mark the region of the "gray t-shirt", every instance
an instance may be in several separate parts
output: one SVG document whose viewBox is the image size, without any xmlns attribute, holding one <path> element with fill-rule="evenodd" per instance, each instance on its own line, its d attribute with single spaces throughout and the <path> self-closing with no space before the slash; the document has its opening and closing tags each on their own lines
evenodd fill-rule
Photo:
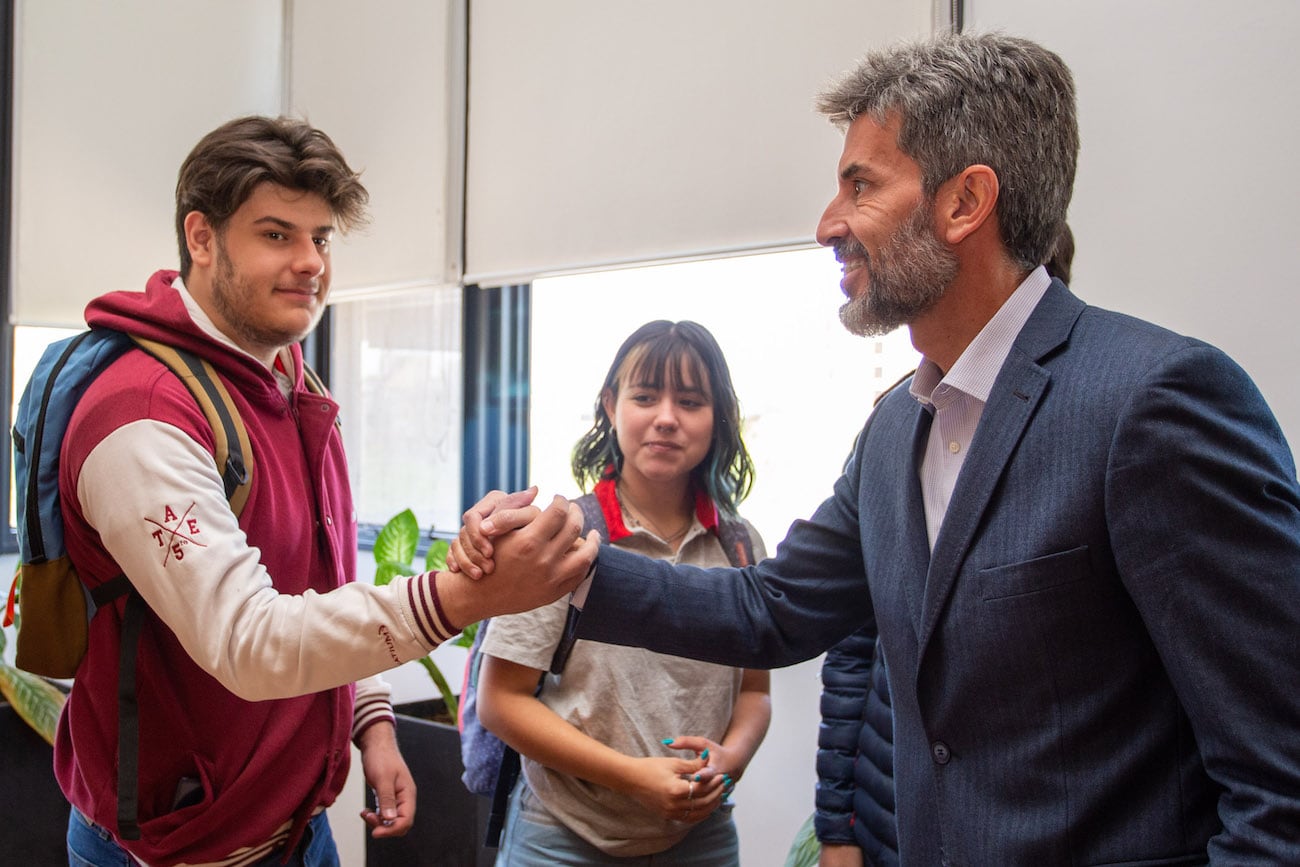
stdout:
<svg viewBox="0 0 1300 867">
<path fill-rule="evenodd" d="M 720 743 L 727 730 L 740 687 L 743 670 L 651 652 L 647 650 L 578 640 L 561 677 L 548 674 L 539 699 L 555 713 L 587 735 L 624 754 L 635 757 L 656 756 L 687 757 L 691 754 L 663 746 L 663 739 L 681 736 L 702 736 Z M 693 826 L 652 815 L 632 797 L 550 769 L 523 756 L 522 772 L 537 801 L 555 820 L 607 854 L 623 857 L 641 856 L 664 851 L 679 842 Z M 566 621 L 568 598 L 523 614 L 492 618 L 483 643 L 482 652 L 541 671 L 548 668 Z M 716 536 L 704 529 L 697 519 L 676 554 L 649 531 L 639 527 L 615 544 L 624 549 L 673 562 L 706 567 L 730 565 Z M 748 523 L 756 561 L 767 556 L 761 538 Z"/>
</svg>

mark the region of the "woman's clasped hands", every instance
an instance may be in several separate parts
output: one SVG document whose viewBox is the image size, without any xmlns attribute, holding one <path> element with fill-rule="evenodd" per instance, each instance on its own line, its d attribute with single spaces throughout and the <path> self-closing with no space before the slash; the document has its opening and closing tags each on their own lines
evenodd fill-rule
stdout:
<svg viewBox="0 0 1300 867">
<path fill-rule="evenodd" d="M 640 767 L 637 783 L 630 792 L 639 802 L 665 819 L 692 824 L 702 821 L 715 811 L 734 787 L 735 782 L 725 765 L 725 750 L 717 743 L 701 737 L 664 738 L 663 744 L 671 749 L 692 751 L 692 758 L 650 757 L 637 760 Z"/>
</svg>

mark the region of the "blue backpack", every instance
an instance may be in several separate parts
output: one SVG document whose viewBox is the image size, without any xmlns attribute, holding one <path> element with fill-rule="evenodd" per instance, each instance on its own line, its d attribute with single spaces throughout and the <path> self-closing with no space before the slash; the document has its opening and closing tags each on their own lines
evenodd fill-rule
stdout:
<svg viewBox="0 0 1300 867">
<path fill-rule="evenodd" d="M 20 575 L 10 589 L 10 609 L 16 604 L 21 614 L 15 660 L 17 667 L 46 677 L 72 678 L 87 649 L 89 620 L 98 608 L 126 595 L 119 663 L 118 832 L 124 839 L 138 839 L 138 713 L 135 688 L 136 647 L 147 606 L 123 574 L 89 592 L 81 581 L 66 551 L 59 491 L 61 445 L 74 408 L 90 384 L 113 362 L 131 348 L 142 348 L 170 368 L 191 391 L 212 427 L 216 446 L 215 458 L 232 509 L 238 517 L 252 484 L 253 456 L 246 431 L 230 395 L 210 364 L 185 350 L 108 329 L 91 329 L 47 347 L 20 399 L 13 430 L 17 527 L 21 558 Z"/>
<path fill-rule="evenodd" d="M 459 704 L 458 726 L 461 734 L 461 748 L 464 767 L 462 780 L 471 793 L 493 797 L 488 819 L 485 846 L 497 849 L 503 829 L 509 795 L 517 781 L 520 770 L 520 755 L 483 726 L 477 715 L 477 689 L 482 658 L 481 646 L 490 621 L 479 622 L 468 656 Z M 718 527 L 719 540 L 733 567 L 742 567 L 753 563 L 752 541 L 747 528 L 740 520 L 721 518 Z M 563 632 L 548 669 L 550 674 L 561 675 L 575 643 L 580 610 L 570 605 Z M 583 536 L 595 528 L 603 541 L 608 542 L 608 527 L 595 494 L 586 494 L 573 501 L 581 508 L 584 517 Z M 539 679 L 534 695 L 540 695 L 546 676 L 544 672 Z"/>
<path fill-rule="evenodd" d="M 130 591 L 129 581 L 116 579 L 93 593 L 86 591 L 66 553 L 59 490 L 60 454 L 64 435 L 74 410 L 85 390 L 111 363 L 131 348 L 142 348 L 169 367 L 188 386 L 213 427 L 217 461 L 232 508 L 238 516 L 251 486 L 253 460 L 247 435 L 230 396 L 209 364 L 188 352 L 110 329 L 93 329 L 50 345 L 39 361 L 21 397 L 13 429 L 17 529 L 21 560 L 20 579 L 12 588 L 23 616 L 17 639 L 16 666 L 32 673 L 55 678 L 72 678 L 86 650 L 87 624 L 97 607 Z"/>
</svg>

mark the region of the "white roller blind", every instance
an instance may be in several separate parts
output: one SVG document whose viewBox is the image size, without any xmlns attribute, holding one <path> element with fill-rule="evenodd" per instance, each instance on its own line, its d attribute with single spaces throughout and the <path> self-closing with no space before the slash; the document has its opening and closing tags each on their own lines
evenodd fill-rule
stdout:
<svg viewBox="0 0 1300 867">
<path fill-rule="evenodd" d="M 455 284 L 459 278 L 461 173 L 463 128 L 463 0 L 375 0 L 298 0 L 293 7 L 291 34 L 291 109 L 329 134 L 361 176 L 371 196 L 371 224 L 342 238 L 334 247 L 334 299 L 419 286 Z"/>
<path fill-rule="evenodd" d="M 175 177 L 181 162 L 201 135 L 232 116 L 279 112 L 282 5 L 264 0 L 20 0 L 15 4 L 14 220 L 14 288 L 11 317 L 17 324 L 78 326 L 87 300 L 107 290 L 142 288 L 150 272 L 162 267 L 177 267 L 178 256 L 173 226 Z"/>
<path fill-rule="evenodd" d="M 1072 69 L 1078 90 L 1081 154 L 1069 219 L 1077 241 L 1071 288 L 1088 302 L 1144 317 L 1222 347 L 1250 373 L 1279 418 L 1294 453 L 1300 453 L 1300 392 L 1294 379 L 1300 356 L 1296 338 L 1295 240 L 1300 234 L 1300 177 L 1292 168 L 1300 132 L 1300 57 L 1294 42 L 1300 31 L 1300 4 L 1292 0 L 1253 0 L 1249 3 L 1188 3 L 1177 0 L 1095 0 L 1089 4 L 1027 0 L 979 0 L 969 24 L 975 29 L 1000 29 L 1039 41 L 1059 54 Z"/>
<path fill-rule="evenodd" d="M 751 0 L 662 0 L 653 4 L 602 0 L 555 0 L 543 3 L 475 0 L 470 9 L 470 73 L 466 202 L 466 282 L 496 285 L 604 265 L 811 243 L 817 219 L 832 193 L 841 135 L 811 108 L 815 93 L 873 46 L 931 31 L 931 0 L 812 0 L 800 3 L 756 3 Z"/>
</svg>

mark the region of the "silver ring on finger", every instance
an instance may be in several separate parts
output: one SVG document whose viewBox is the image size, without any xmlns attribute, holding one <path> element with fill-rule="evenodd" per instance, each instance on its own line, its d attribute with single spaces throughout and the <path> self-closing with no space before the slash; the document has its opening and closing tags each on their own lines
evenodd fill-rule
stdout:
<svg viewBox="0 0 1300 867">
<path fill-rule="evenodd" d="M 694 794 L 695 780 L 689 781 L 688 798 L 688 802 L 693 802 Z"/>
</svg>

